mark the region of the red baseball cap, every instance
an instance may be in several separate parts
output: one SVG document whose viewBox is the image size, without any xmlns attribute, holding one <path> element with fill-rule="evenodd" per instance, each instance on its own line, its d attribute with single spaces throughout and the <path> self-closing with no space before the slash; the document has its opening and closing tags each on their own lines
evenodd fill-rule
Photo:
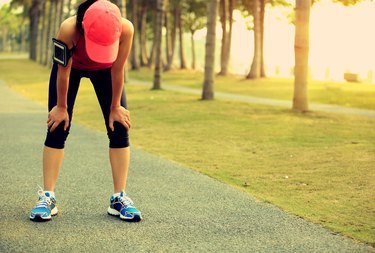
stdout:
<svg viewBox="0 0 375 253">
<path fill-rule="evenodd" d="M 87 9 L 83 19 L 83 26 L 85 35 L 86 51 L 91 60 L 101 63 L 113 63 L 117 58 L 119 46 L 119 39 L 121 34 L 122 28 L 121 14 L 119 8 L 114 4 L 106 0 L 98 0 Z"/>
</svg>

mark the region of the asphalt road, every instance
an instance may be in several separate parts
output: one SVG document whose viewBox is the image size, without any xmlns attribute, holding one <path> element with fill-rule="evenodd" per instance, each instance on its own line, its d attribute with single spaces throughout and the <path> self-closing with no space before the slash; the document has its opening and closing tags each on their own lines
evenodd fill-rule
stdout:
<svg viewBox="0 0 375 253">
<path fill-rule="evenodd" d="M 29 213 L 37 199 L 37 185 L 42 184 L 41 167 L 41 152 L 46 130 L 46 109 L 10 90 L 4 83 L 0 81 L 0 154 L 1 158 L 0 227 L 0 252 L 198 252 L 374 252 L 373 248 L 336 234 L 302 219 L 286 213 L 271 205 L 258 202 L 253 198 L 242 192 L 196 172 L 133 147 L 130 172 L 127 191 L 143 214 L 144 220 L 139 223 L 127 223 L 106 214 L 112 189 L 112 183 L 107 149 L 108 143 L 106 135 L 74 124 L 66 148 L 66 155 L 61 172 L 56 193 L 60 214 L 48 223 L 35 223 L 28 220 Z"/>
</svg>

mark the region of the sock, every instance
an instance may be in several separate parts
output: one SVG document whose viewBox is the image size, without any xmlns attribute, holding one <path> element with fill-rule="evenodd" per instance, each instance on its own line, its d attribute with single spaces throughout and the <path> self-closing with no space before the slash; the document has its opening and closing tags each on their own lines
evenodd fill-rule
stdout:
<svg viewBox="0 0 375 253">
<path fill-rule="evenodd" d="M 125 194 L 123 191 L 121 192 L 115 193 L 111 196 L 115 197 L 124 196 Z"/>
</svg>

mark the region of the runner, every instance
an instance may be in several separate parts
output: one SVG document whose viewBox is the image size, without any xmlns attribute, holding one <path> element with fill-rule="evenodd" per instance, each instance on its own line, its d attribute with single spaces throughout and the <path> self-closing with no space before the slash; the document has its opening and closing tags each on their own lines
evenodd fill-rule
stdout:
<svg viewBox="0 0 375 253">
<path fill-rule="evenodd" d="M 53 66 L 50 78 L 49 91 L 49 99 L 48 130 L 43 153 L 43 166 L 44 188 L 39 190 L 39 199 L 35 207 L 31 210 L 30 219 L 34 221 L 47 221 L 58 212 L 54 190 L 64 155 L 64 145 L 70 129 L 74 105 L 81 78 L 89 78 L 93 85 L 102 111 L 106 126 L 109 140 L 109 156 L 112 169 L 114 188 L 114 193 L 110 198 L 110 205 L 107 210 L 108 214 L 118 216 L 125 221 L 140 221 L 142 217 L 140 212 L 134 205 L 132 201 L 125 192 L 130 156 L 128 131 L 131 126 L 130 115 L 126 107 L 125 93 L 123 92 L 124 72 L 125 63 L 130 51 L 133 37 L 133 26 L 131 22 L 121 17 L 120 11 L 117 6 L 106 0 L 87 0 L 78 7 L 77 15 L 66 19 L 61 25 L 57 38 L 53 40 L 54 47 Z"/>
</svg>

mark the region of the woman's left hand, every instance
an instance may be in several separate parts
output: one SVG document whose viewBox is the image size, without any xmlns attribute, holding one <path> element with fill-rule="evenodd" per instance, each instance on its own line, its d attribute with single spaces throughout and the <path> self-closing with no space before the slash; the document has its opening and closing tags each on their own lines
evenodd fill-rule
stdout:
<svg viewBox="0 0 375 253">
<path fill-rule="evenodd" d="M 113 131 L 114 131 L 114 127 L 113 125 L 115 121 L 119 122 L 121 124 L 128 130 L 129 130 L 131 126 L 130 117 L 130 113 L 128 110 L 121 106 L 117 106 L 115 107 L 111 107 L 111 109 L 109 117 L 109 128 Z"/>
</svg>

